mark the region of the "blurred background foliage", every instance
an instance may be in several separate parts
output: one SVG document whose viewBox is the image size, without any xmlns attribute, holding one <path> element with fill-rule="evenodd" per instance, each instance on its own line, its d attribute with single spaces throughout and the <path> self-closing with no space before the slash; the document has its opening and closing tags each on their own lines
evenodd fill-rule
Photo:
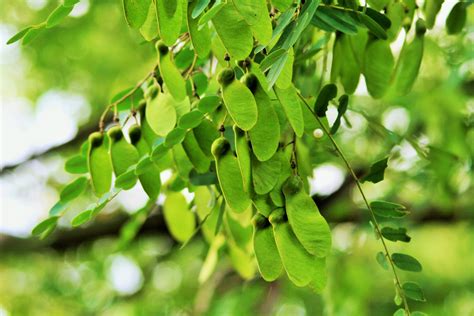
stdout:
<svg viewBox="0 0 474 316">
<path fill-rule="evenodd" d="M 329 284 L 322 296 L 316 296 L 308 290 L 296 288 L 284 280 L 269 284 L 257 279 L 244 283 L 232 270 L 224 257 L 212 278 L 204 284 L 198 284 L 198 275 L 208 247 L 199 237 L 183 249 L 170 240 L 163 225 L 149 222 L 134 242 L 117 252 L 118 232 L 125 219 L 147 202 L 142 191 L 132 190 L 110 205 L 91 226 L 71 232 L 68 221 L 91 200 L 86 196 L 77 203 L 60 224 L 62 228 L 44 243 L 31 239 L 29 233 L 57 199 L 59 189 L 72 178 L 63 171 L 63 162 L 97 126 L 98 117 L 112 96 L 133 85 L 149 71 L 156 59 L 153 45 L 143 43 L 139 34 L 127 27 L 119 0 L 82 0 L 67 19 L 57 27 L 47 30 L 28 46 L 4 44 L 9 37 L 25 26 L 43 21 L 58 2 L 50 0 L 0 1 L 2 151 L 0 239 L 0 315 L 191 315 L 390 315 L 393 311 L 393 287 L 390 273 L 379 268 L 374 257 L 380 246 L 372 234 L 361 201 L 340 161 L 324 139 L 311 150 L 311 166 L 314 170 L 311 190 L 333 229 L 334 248 L 329 264 Z M 414 308 L 435 315 L 474 315 L 474 232 L 473 228 L 474 84 L 473 5 L 468 12 L 468 26 L 461 35 L 448 36 L 443 29 L 445 18 L 456 1 L 445 1 L 434 29 L 427 34 L 421 72 L 413 91 L 404 98 L 375 100 L 368 96 L 363 83 L 359 85 L 337 139 L 358 172 L 363 173 L 372 162 L 389 154 L 391 158 L 384 182 L 364 185 L 370 199 L 386 199 L 407 205 L 412 213 L 406 220 L 412 244 L 390 244 L 392 250 L 414 254 L 423 263 L 424 271 L 409 278 L 422 284 L 428 302 L 414 304 Z M 314 59 L 299 65 L 299 72 L 322 72 L 322 50 Z M 318 82 L 302 80 L 297 83 L 305 95 L 313 95 Z M 400 46 L 396 41 L 392 48 L 396 53 Z M 336 108 L 330 107 L 330 112 L 335 118 Z"/>
</svg>

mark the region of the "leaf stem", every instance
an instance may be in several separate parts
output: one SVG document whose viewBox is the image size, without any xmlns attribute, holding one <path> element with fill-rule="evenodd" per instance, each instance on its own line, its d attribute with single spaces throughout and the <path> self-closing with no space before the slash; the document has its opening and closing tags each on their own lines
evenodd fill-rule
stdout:
<svg viewBox="0 0 474 316">
<path fill-rule="evenodd" d="M 154 71 L 157 66 L 158 65 L 154 65 L 153 70 L 149 72 L 146 76 L 135 85 L 133 89 L 124 95 L 116 101 L 111 103 L 107 105 L 105 109 L 101 115 L 99 122 L 99 129 L 102 133 L 103 132 L 105 127 L 105 119 L 107 114 L 112 108 L 116 108 L 119 104 L 123 102 L 135 93 L 154 73 Z"/>
<path fill-rule="evenodd" d="M 297 92 L 300 98 L 309 110 L 313 115 L 321 127 L 329 138 L 333 146 L 343 161 L 350 173 L 355 182 L 358 189 L 370 214 L 373 223 L 376 231 L 381 241 L 386 257 L 390 264 L 395 280 L 397 291 L 401 297 L 403 301 L 405 311 L 407 314 L 407 316 L 411 315 L 409 307 L 406 296 L 403 289 L 393 261 L 391 257 L 390 252 L 386 243 L 382 235 L 380 227 L 376 218 L 373 210 L 362 188 L 361 183 L 356 175 L 354 170 L 346 157 L 326 126 L 322 122 L 318 116 L 316 115 L 311 107 L 307 102 L 300 92 Z"/>
</svg>

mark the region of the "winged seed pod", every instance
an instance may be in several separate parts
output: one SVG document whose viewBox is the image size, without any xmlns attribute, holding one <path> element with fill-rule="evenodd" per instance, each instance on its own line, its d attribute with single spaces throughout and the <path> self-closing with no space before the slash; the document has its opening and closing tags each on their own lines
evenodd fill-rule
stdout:
<svg viewBox="0 0 474 316">
<path fill-rule="evenodd" d="M 108 136 L 100 132 L 94 132 L 89 137 L 89 148 L 87 156 L 87 163 L 92 182 L 92 186 L 95 193 L 98 198 L 110 190 L 112 182 L 112 165 L 108 151 L 109 141 Z"/>
<path fill-rule="evenodd" d="M 299 241 L 308 252 L 318 257 L 326 257 L 330 251 L 331 245 L 331 236 L 329 227 L 325 219 L 321 215 L 316 205 L 313 200 L 305 191 L 303 186 L 303 182 L 299 176 L 293 174 L 286 182 L 283 187 L 285 199 L 286 214 L 289 222 L 295 234 Z"/>
<path fill-rule="evenodd" d="M 225 138 L 221 137 L 213 142 L 211 150 L 216 162 L 216 167 L 217 175 L 222 192 L 225 199 L 230 208 L 237 212 L 243 212 L 250 206 L 251 202 L 249 194 L 245 192 L 241 173 L 237 159 L 232 152 L 229 142 Z"/>
<path fill-rule="evenodd" d="M 241 82 L 236 79 L 234 70 L 230 68 L 226 68 L 219 73 L 218 77 L 218 81 L 221 85 L 224 102 L 225 105 L 229 114 L 237 126 L 246 131 L 251 129 L 256 124 L 258 115 L 257 110 L 257 106 L 254 97 L 249 89 Z"/>
</svg>

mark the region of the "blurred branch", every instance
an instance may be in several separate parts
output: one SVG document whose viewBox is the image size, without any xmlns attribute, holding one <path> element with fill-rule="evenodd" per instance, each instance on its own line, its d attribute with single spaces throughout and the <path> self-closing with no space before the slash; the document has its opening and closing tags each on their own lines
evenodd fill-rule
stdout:
<svg viewBox="0 0 474 316">
<path fill-rule="evenodd" d="M 14 164 L 4 166 L 0 172 L 0 176 L 4 175 L 8 172 L 28 162 L 51 154 L 60 152 L 69 149 L 78 148 L 87 138 L 92 132 L 97 131 L 97 127 L 95 123 L 84 127 L 80 129 L 74 138 L 69 141 L 59 145 L 53 146 L 41 152 L 36 153 L 21 161 Z"/>
</svg>

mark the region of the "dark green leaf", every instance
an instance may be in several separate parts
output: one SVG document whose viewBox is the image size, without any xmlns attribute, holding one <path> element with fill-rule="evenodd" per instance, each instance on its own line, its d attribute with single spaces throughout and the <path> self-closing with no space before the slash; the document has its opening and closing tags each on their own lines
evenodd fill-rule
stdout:
<svg viewBox="0 0 474 316">
<path fill-rule="evenodd" d="M 69 15 L 73 8 L 73 6 L 71 6 L 67 7 L 63 5 L 59 5 L 48 17 L 46 23 L 46 28 L 50 28 L 55 26 L 61 22 L 65 17 Z"/>
<path fill-rule="evenodd" d="M 318 19 L 333 28 L 343 33 L 350 34 L 357 34 L 357 27 L 354 21 L 347 14 L 347 18 L 345 12 L 334 9 L 327 7 L 319 7 L 314 16 L 313 19 Z"/>
<path fill-rule="evenodd" d="M 456 34 L 461 32 L 466 22 L 467 16 L 467 3 L 462 2 L 458 2 L 452 9 L 447 18 L 446 23 L 446 29 L 448 34 Z"/>
<path fill-rule="evenodd" d="M 331 128 L 331 134 L 335 134 L 337 131 L 340 125 L 341 119 L 347 110 L 349 99 L 348 95 L 344 94 L 339 98 L 338 115 L 332 127 Z"/>
<path fill-rule="evenodd" d="M 406 242 L 410 242 L 411 238 L 407 235 L 407 231 L 405 228 L 401 228 L 383 227 L 381 230 L 382 236 L 387 239 L 394 242 L 399 241 Z"/>
<path fill-rule="evenodd" d="M 386 40 L 388 37 L 383 27 L 379 24 L 373 19 L 369 16 L 363 13 L 359 13 L 359 17 L 362 23 L 378 38 L 384 40 Z"/>
<path fill-rule="evenodd" d="M 215 172 L 209 172 L 202 174 L 197 173 L 194 169 L 190 172 L 190 183 L 196 186 L 204 186 L 213 185 L 218 183 L 217 176 Z"/>
<path fill-rule="evenodd" d="M 207 96 L 207 95 L 201 99 L 200 100 L 198 105 L 198 109 L 202 112 L 205 113 L 209 113 L 214 112 L 217 107 L 219 106 L 220 102 L 221 101 L 219 97 L 215 95 L 211 95 Z"/>
<path fill-rule="evenodd" d="M 169 152 L 170 148 L 166 147 L 164 143 L 162 143 L 157 146 L 153 148 L 151 155 L 151 160 L 155 162 L 159 160 L 165 156 Z"/>
<path fill-rule="evenodd" d="M 377 183 L 383 180 L 384 178 L 384 172 L 387 166 L 388 158 L 388 157 L 385 158 L 380 160 L 376 162 L 371 166 L 368 174 L 361 178 L 361 182 L 365 182 L 368 181 L 373 183 Z"/>
<path fill-rule="evenodd" d="M 383 201 L 374 201 L 370 203 L 371 208 L 375 214 L 375 215 L 383 217 L 396 218 L 400 218 L 406 216 L 409 212 L 404 206 L 399 204 Z"/>
<path fill-rule="evenodd" d="M 61 191 L 60 196 L 61 201 L 64 203 L 70 202 L 82 194 L 86 188 L 88 183 L 88 179 L 85 177 L 80 177 L 75 180 L 69 184 Z"/>
<path fill-rule="evenodd" d="M 422 267 L 418 260 L 413 257 L 412 256 L 400 253 L 393 253 L 391 257 L 393 262 L 394 262 L 395 266 L 402 270 L 414 272 L 418 272 L 422 271 Z"/>
<path fill-rule="evenodd" d="M 194 110 L 187 113 L 182 116 L 181 117 L 178 122 L 178 127 L 182 128 L 183 129 L 195 128 L 196 127 L 201 123 L 203 118 L 204 118 L 204 113 L 198 110 Z"/>
<path fill-rule="evenodd" d="M 422 290 L 417 283 L 411 282 L 405 282 L 402 286 L 405 295 L 412 300 L 424 302 L 426 301 L 426 299 Z"/>
<path fill-rule="evenodd" d="M 319 94 L 315 103 L 314 109 L 316 113 L 319 117 L 323 117 L 327 114 L 326 113 L 328 106 L 330 100 L 334 99 L 337 95 L 337 89 L 336 85 L 332 84 L 326 84 L 321 90 Z"/>
<path fill-rule="evenodd" d="M 32 27 L 30 26 L 23 29 L 14 35 L 8 40 L 6 44 L 8 45 L 16 42 L 23 38 L 26 34 Z"/>
</svg>

